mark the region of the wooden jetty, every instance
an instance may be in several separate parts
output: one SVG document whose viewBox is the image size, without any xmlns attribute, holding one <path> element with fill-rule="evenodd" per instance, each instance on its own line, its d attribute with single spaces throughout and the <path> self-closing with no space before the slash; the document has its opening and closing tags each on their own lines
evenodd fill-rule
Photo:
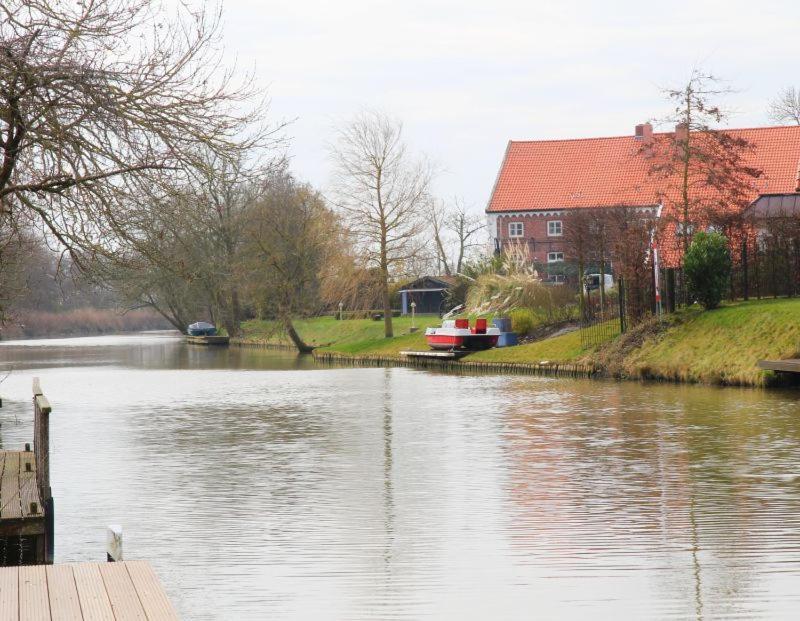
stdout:
<svg viewBox="0 0 800 621">
<path fill-rule="evenodd" d="M 0 566 L 53 563 L 53 529 L 54 519 L 49 470 L 49 420 L 51 408 L 40 387 L 38 379 L 33 380 L 34 432 L 34 451 L 30 450 L 30 444 L 26 444 L 24 450 L 0 450 Z"/>
<path fill-rule="evenodd" d="M 106 563 L 83 563 L 0 568 L 0 620 L 7 621 L 39 620 L 88 621 L 113 621 L 132 619 L 151 621 L 176 621 L 178 617 L 151 566 L 144 560 Z"/>
<path fill-rule="evenodd" d="M 428 350 L 426 351 L 401 351 L 400 354 L 409 358 L 424 358 L 444 360 L 457 360 L 472 352 L 466 351 L 457 351 L 435 350 Z"/>
<path fill-rule="evenodd" d="M 228 336 L 217 335 L 195 336 L 188 335 L 186 338 L 186 342 L 190 344 L 201 345 L 222 345 L 227 346 L 230 340 Z"/>
<path fill-rule="evenodd" d="M 791 373 L 800 374 L 800 359 L 785 359 L 781 360 L 762 360 L 758 362 L 758 367 L 764 370 L 767 370 L 784 373 Z"/>
</svg>

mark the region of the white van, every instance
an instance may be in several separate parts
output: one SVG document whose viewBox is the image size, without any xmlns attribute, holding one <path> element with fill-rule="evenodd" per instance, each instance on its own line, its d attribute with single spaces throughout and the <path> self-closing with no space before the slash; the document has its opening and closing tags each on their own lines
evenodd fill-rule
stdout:
<svg viewBox="0 0 800 621">
<path fill-rule="evenodd" d="M 600 289 L 601 278 L 601 274 L 597 273 L 593 274 L 586 274 L 584 277 L 584 291 L 587 292 Z M 603 274 L 603 281 L 604 289 L 607 291 L 613 289 L 615 286 L 613 275 L 609 274 Z"/>
</svg>

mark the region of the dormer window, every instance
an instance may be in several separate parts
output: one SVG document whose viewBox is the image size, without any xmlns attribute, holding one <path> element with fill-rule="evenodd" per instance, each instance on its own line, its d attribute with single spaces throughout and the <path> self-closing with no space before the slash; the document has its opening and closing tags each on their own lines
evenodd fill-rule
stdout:
<svg viewBox="0 0 800 621">
<path fill-rule="evenodd" d="M 547 221 L 547 231 L 548 236 L 563 236 L 563 226 L 562 221 L 558 220 L 559 221 Z"/>
<path fill-rule="evenodd" d="M 509 237 L 514 238 L 524 237 L 524 222 L 510 222 L 508 226 Z"/>
</svg>

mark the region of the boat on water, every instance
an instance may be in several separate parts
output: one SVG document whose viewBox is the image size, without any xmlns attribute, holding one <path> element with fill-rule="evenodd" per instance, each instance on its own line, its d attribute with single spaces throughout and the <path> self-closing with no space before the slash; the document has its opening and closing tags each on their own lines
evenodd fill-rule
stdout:
<svg viewBox="0 0 800 621">
<path fill-rule="evenodd" d="M 229 345 L 229 336 L 219 335 L 215 326 L 207 322 L 197 322 L 188 326 L 186 340 L 187 343 L 201 345 Z"/>
<path fill-rule="evenodd" d="M 189 325 L 187 330 L 188 336 L 213 336 L 217 334 L 217 329 L 213 324 L 201 321 Z"/>
<path fill-rule="evenodd" d="M 496 346 L 501 333 L 497 327 L 488 327 L 486 318 L 477 319 L 474 326 L 470 327 L 468 319 L 463 319 L 445 320 L 441 327 L 427 328 L 425 334 L 427 343 L 433 350 L 451 350 L 474 351 L 486 350 Z"/>
</svg>

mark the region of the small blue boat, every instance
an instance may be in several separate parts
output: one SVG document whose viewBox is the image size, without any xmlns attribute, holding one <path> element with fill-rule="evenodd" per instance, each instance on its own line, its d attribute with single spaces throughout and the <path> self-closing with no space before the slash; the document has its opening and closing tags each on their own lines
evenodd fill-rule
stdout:
<svg viewBox="0 0 800 621">
<path fill-rule="evenodd" d="M 188 335 L 193 336 L 212 336 L 216 335 L 217 331 L 216 327 L 214 325 L 207 322 L 197 322 L 188 326 Z"/>
</svg>

